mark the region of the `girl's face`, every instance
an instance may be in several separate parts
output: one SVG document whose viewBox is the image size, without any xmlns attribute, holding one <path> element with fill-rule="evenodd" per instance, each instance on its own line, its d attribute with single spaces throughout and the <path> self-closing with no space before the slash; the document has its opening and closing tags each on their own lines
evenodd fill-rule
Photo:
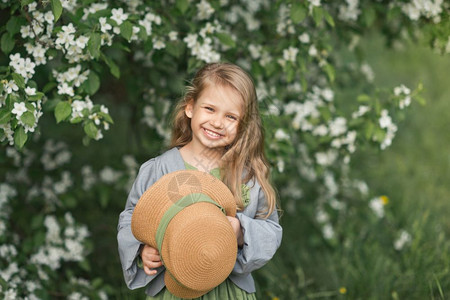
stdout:
<svg viewBox="0 0 450 300">
<path fill-rule="evenodd" d="M 240 120 L 243 115 L 242 106 L 243 108 L 243 102 L 240 96 L 232 87 L 210 84 L 203 91 L 195 103 L 192 99 L 187 105 L 185 111 L 186 116 L 191 119 L 192 139 L 192 146 L 199 150 L 223 150 L 224 147 L 230 144 L 235 140 Z"/>
</svg>

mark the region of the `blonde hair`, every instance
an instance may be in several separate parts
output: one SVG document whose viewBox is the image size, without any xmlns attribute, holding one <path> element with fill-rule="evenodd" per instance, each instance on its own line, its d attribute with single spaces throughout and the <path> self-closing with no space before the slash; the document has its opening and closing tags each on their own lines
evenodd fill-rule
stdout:
<svg viewBox="0 0 450 300">
<path fill-rule="evenodd" d="M 258 181 L 265 195 L 267 202 L 267 209 L 258 213 L 258 217 L 267 217 L 277 208 L 277 199 L 275 191 L 270 182 L 269 165 L 264 153 L 264 130 L 259 112 L 256 93 L 253 81 L 249 75 L 241 68 L 231 63 L 212 63 L 204 66 L 197 72 L 189 86 L 187 86 L 185 95 L 178 103 L 174 112 L 171 147 L 181 147 L 189 143 L 192 138 L 192 132 L 190 124 L 191 119 L 185 115 L 186 106 L 191 101 L 196 101 L 204 90 L 212 84 L 230 87 L 239 93 L 243 101 L 243 115 L 239 122 L 237 135 L 233 143 L 225 147 L 220 166 L 222 180 L 228 187 L 234 195 L 238 209 L 243 211 L 244 207 L 242 197 L 242 184 L 254 178 Z"/>
</svg>

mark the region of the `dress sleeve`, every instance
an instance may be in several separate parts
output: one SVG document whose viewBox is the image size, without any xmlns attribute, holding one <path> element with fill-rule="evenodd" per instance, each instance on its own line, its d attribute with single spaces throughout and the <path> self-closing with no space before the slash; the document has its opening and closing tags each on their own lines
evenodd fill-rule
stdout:
<svg viewBox="0 0 450 300">
<path fill-rule="evenodd" d="M 234 273 L 242 274 L 249 273 L 262 267 L 271 259 L 281 244 L 282 234 L 282 228 L 278 221 L 278 214 L 275 209 L 267 219 L 252 218 L 243 212 L 237 212 L 237 218 L 239 219 L 243 233 L 244 243 L 242 248 L 238 250 L 237 260 L 233 272 Z M 263 211 L 267 204 L 264 193 L 258 184 L 255 188 L 257 188 L 257 192 L 255 194 L 251 193 L 251 201 L 257 201 L 257 211 Z M 253 206 L 251 202 L 250 207 Z"/>
<path fill-rule="evenodd" d="M 119 254 L 125 281 L 128 288 L 133 289 L 139 288 L 145 286 L 162 272 L 160 271 L 165 267 L 159 267 L 156 275 L 148 276 L 143 269 L 138 267 L 137 260 L 142 243 L 135 238 L 131 230 L 131 218 L 135 207 L 140 197 L 157 179 L 161 177 L 160 171 L 157 169 L 155 160 L 153 158 L 142 165 L 128 196 L 124 211 L 122 211 L 119 217 L 118 229 L 118 233 L 117 237 Z"/>
</svg>

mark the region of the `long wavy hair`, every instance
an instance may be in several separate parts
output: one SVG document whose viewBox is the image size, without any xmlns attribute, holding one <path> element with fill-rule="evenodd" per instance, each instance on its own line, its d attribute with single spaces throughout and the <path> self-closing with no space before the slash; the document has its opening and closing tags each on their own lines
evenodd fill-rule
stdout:
<svg viewBox="0 0 450 300">
<path fill-rule="evenodd" d="M 214 85 L 230 87 L 239 93 L 243 102 L 243 116 L 239 121 L 237 135 L 232 144 L 226 146 L 219 165 L 220 167 L 222 180 L 228 187 L 234 195 L 238 210 L 244 210 L 242 195 L 242 184 L 256 178 L 264 193 L 268 204 L 266 209 L 257 213 L 257 217 L 262 218 L 267 217 L 277 208 L 277 199 L 275 191 L 270 181 L 269 165 L 264 153 L 264 130 L 259 112 L 257 98 L 253 80 L 245 71 L 236 65 L 229 63 L 210 63 L 198 70 L 191 83 L 186 88 L 185 96 L 178 103 L 174 112 L 173 119 L 171 147 L 181 147 L 189 143 L 192 139 L 191 119 L 185 115 L 186 106 L 191 101 L 196 101 L 207 87 Z"/>
</svg>

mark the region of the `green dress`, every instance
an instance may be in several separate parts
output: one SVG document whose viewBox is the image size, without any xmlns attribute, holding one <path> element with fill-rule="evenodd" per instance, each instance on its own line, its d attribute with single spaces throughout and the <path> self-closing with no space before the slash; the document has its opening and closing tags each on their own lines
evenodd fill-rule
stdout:
<svg viewBox="0 0 450 300">
<path fill-rule="evenodd" d="M 225 299 L 240 300 L 256 300 L 256 293 L 248 293 L 237 286 L 228 278 L 224 282 L 209 292 L 202 296 L 194 299 L 209 300 L 221 300 Z M 146 300 L 175 300 L 180 299 L 169 292 L 165 286 L 156 296 L 147 296 Z M 249 190 L 247 186 L 243 184 L 242 189 L 244 205 L 246 206 L 248 203 L 250 198 L 249 195 Z M 220 179 L 220 172 L 219 168 L 216 168 L 212 170 L 211 169 L 210 174 Z M 195 167 L 185 162 L 186 169 L 191 170 L 196 170 Z"/>
</svg>

